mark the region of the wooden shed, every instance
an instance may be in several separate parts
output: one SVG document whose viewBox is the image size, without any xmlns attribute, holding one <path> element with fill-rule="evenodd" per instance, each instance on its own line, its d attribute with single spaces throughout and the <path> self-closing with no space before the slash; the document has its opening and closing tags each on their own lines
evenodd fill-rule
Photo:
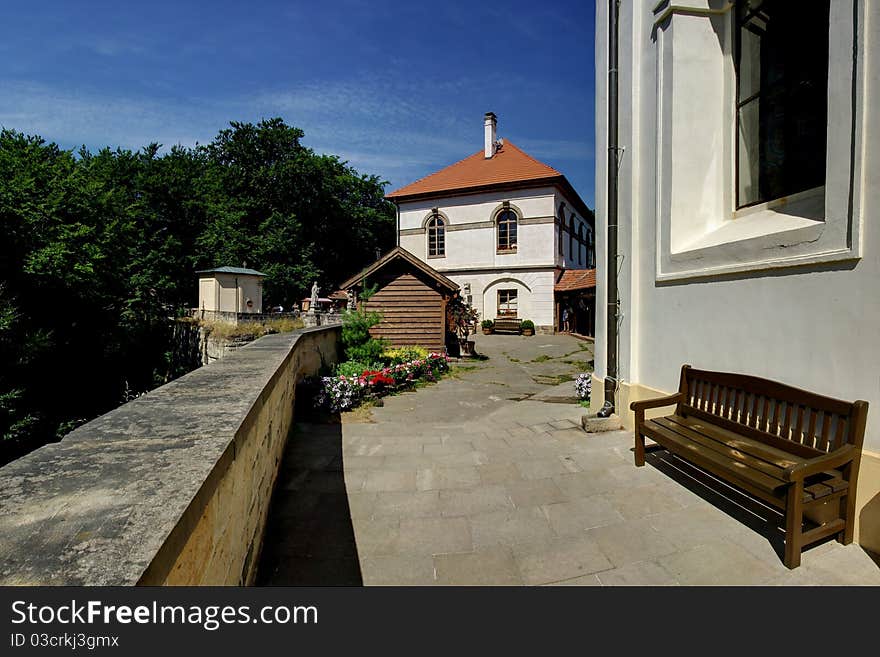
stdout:
<svg viewBox="0 0 880 657">
<path fill-rule="evenodd" d="M 383 321 L 370 331 L 375 338 L 386 338 L 394 347 L 418 345 L 437 352 L 445 351 L 446 321 L 446 304 L 459 288 L 457 284 L 432 268 L 401 247 L 396 247 L 365 269 L 341 285 L 341 289 L 351 289 L 359 300 L 364 283 L 369 287 L 376 287 L 376 292 L 367 303 L 368 310 L 377 310 L 383 314 Z"/>
</svg>

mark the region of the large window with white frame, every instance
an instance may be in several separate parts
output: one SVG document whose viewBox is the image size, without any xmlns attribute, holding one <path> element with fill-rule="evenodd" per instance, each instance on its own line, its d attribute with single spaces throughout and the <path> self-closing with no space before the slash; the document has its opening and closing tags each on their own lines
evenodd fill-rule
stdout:
<svg viewBox="0 0 880 657">
<path fill-rule="evenodd" d="M 518 308 L 517 307 L 517 289 L 503 289 L 498 291 L 497 313 L 497 317 L 517 317 Z"/>
<path fill-rule="evenodd" d="M 829 0 L 794 2 L 790 0 L 739 0 L 736 4 L 735 43 L 737 143 L 736 150 L 736 207 L 740 208 L 765 202 L 821 186 L 825 181 L 829 35 Z"/>
<path fill-rule="evenodd" d="M 445 257 L 445 221 L 442 216 L 435 212 L 428 220 L 426 225 L 427 233 L 427 252 L 429 257 Z"/>
<path fill-rule="evenodd" d="M 814 0 L 796 3 L 780 0 L 720 0 L 710 3 L 660 3 L 665 9 L 655 17 L 653 36 L 657 78 L 655 107 L 649 101 L 645 111 L 658 118 L 653 144 L 656 217 L 656 281 L 672 281 L 862 258 L 862 194 L 866 139 L 863 129 L 869 95 L 864 92 L 871 47 L 861 35 L 871 10 L 867 0 Z M 644 61 L 623 60 L 637 79 L 642 75 Z"/>
<path fill-rule="evenodd" d="M 498 252 L 515 252 L 517 248 L 517 230 L 518 219 L 516 213 L 509 208 L 505 208 L 496 216 L 497 232 L 497 248 Z"/>
</svg>

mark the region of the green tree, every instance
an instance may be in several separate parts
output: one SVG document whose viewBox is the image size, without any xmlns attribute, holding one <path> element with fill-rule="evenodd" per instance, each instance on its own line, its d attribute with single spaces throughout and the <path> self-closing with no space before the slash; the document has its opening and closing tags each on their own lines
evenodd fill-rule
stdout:
<svg viewBox="0 0 880 657">
<path fill-rule="evenodd" d="M 195 269 L 246 263 L 267 273 L 265 303 L 292 307 L 317 278 L 326 290 L 372 261 L 377 251 L 392 247 L 394 240 L 394 208 L 383 198 L 383 182 L 375 176 L 363 176 L 333 155 L 319 155 L 302 145 L 303 131 L 275 118 L 256 123 L 232 123 L 207 145 L 165 151 L 155 142 L 137 150 L 66 151 L 38 137 L 0 129 L 0 221 L 5 239 L 0 240 L 0 462 L 61 436 L 77 424 L 117 406 L 128 394 L 144 392 L 184 372 L 184 365 L 175 361 L 173 318 L 196 302 Z"/>
</svg>

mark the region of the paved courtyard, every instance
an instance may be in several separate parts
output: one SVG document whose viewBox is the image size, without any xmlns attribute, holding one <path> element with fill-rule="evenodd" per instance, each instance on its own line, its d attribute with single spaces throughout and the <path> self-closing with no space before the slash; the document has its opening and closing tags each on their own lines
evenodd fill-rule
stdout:
<svg viewBox="0 0 880 657">
<path fill-rule="evenodd" d="M 844 546 L 832 541 L 806 551 L 801 567 L 790 572 L 780 561 L 781 540 L 775 514 L 704 477 L 662 451 L 651 453 L 647 467 L 635 468 L 632 457 L 632 434 L 624 431 L 592 435 L 582 432 L 578 421 L 585 410 L 574 402 L 572 378 L 592 359 L 591 345 L 567 336 L 477 336 L 477 350 L 489 360 L 462 364 L 439 384 L 385 399 L 384 406 L 346 418 L 338 425 L 300 424 L 286 453 L 271 514 L 259 577 L 259 583 L 281 585 L 362 584 L 373 585 L 482 584 L 519 585 L 645 585 L 880 584 L 880 567 L 857 545 Z"/>
</svg>

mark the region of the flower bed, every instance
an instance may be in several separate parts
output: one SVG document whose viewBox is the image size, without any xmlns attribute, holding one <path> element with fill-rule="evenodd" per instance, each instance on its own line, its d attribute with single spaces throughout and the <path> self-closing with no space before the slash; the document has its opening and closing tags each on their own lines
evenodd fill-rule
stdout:
<svg viewBox="0 0 880 657">
<path fill-rule="evenodd" d="M 349 410 L 357 406 L 367 399 L 375 399 L 399 390 L 411 387 L 420 381 L 436 381 L 439 375 L 449 370 L 448 359 L 445 354 L 431 353 L 425 357 L 381 368 L 365 370 L 358 375 L 347 376 L 343 375 L 321 377 L 318 391 L 315 397 L 315 406 L 334 412 Z"/>
</svg>

